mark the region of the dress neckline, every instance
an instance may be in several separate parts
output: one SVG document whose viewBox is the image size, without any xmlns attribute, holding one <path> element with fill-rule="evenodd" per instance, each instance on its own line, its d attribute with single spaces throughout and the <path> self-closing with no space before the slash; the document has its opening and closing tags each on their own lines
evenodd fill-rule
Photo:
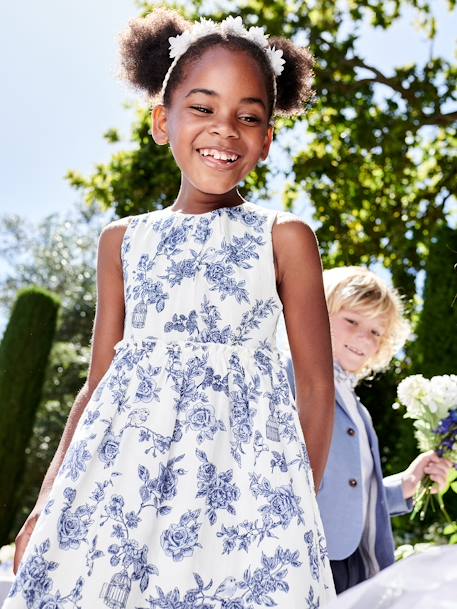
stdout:
<svg viewBox="0 0 457 609">
<path fill-rule="evenodd" d="M 164 211 L 169 211 L 167 212 L 178 217 L 202 217 L 224 211 L 232 210 L 236 210 L 248 206 L 248 202 L 244 202 L 237 205 L 231 206 L 224 206 L 210 210 L 206 212 L 196 213 L 190 213 L 182 212 L 179 210 L 174 210 L 170 208 L 173 206 L 166 207 Z"/>
</svg>

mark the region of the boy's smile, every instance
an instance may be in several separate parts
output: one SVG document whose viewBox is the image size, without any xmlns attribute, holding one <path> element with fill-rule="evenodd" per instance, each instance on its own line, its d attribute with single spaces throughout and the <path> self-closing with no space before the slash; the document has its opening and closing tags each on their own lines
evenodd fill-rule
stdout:
<svg viewBox="0 0 457 609">
<path fill-rule="evenodd" d="M 186 68 L 186 76 L 173 93 L 170 107 L 158 106 L 154 111 L 154 138 L 159 143 L 169 142 L 175 159 L 182 172 L 181 189 L 174 208 L 185 208 L 189 211 L 202 212 L 224 205 L 240 204 L 242 200 L 236 189 L 238 185 L 256 165 L 260 159 L 266 159 L 272 138 L 272 129 L 269 125 L 268 100 L 263 74 L 255 60 L 247 52 L 230 50 L 220 46 L 209 49 Z"/>
<path fill-rule="evenodd" d="M 330 319 L 332 338 L 332 346 L 334 358 L 347 372 L 357 373 L 377 354 L 386 328 L 386 320 L 384 316 L 379 316 L 371 318 L 362 312 L 348 309 L 342 309 L 336 313 L 330 315 Z"/>
</svg>

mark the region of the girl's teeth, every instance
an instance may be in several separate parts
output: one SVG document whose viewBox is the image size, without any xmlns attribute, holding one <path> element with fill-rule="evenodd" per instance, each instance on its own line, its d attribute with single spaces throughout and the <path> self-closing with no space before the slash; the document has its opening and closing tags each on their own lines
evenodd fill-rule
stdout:
<svg viewBox="0 0 457 609">
<path fill-rule="evenodd" d="M 210 156 L 217 160 L 231 161 L 235 161 L 238 157 L 235 155 L 231 155 L 224 152 L 215 150 L 207 149 L 203 149 L 199 152 L 203 157 Z"/>
</svg>

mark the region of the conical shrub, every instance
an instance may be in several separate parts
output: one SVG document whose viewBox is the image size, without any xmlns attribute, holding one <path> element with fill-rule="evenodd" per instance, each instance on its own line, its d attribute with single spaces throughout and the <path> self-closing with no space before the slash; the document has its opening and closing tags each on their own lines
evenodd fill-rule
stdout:
<svg viewBox="0 0 457 609">
<path fill-rule="evenodd" d="M 30 287 L 19 292 L 0 345 L 0 546 L 7 542 L 15 511 L 15 499 L 16 491 L 22 475 L 25 462 L 25 453 L 32 432 L 35 416 L 40 400 L 47 362 L 53 341 L 60 301 L 54 294 L 37 287 Z"/>
</svg>

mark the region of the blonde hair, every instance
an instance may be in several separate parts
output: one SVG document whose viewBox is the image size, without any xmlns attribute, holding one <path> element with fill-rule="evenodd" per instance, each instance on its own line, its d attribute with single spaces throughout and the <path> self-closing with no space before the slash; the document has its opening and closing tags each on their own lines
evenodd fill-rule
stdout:
<svg viewBox="0 0 457 609">
<path fill-rule="evenodd" d="M 371 319 L 382 315 L 386 320 L 386 328 L 381 340 L 378 351 L 357 374 L 358 378 L 362 378 L 386 368 L 395 354 L 402 348 L 410 333 L 410 326 L 404 315 L 404 307 L 401 297 L 395 288 L 388 286 L 382 279 L 366 268 L 353 266 L 339 267 L 323 271 L 324 285 L 329 315 L 337 314 L 341 309 L 350 309 Z"/>
</svg>

